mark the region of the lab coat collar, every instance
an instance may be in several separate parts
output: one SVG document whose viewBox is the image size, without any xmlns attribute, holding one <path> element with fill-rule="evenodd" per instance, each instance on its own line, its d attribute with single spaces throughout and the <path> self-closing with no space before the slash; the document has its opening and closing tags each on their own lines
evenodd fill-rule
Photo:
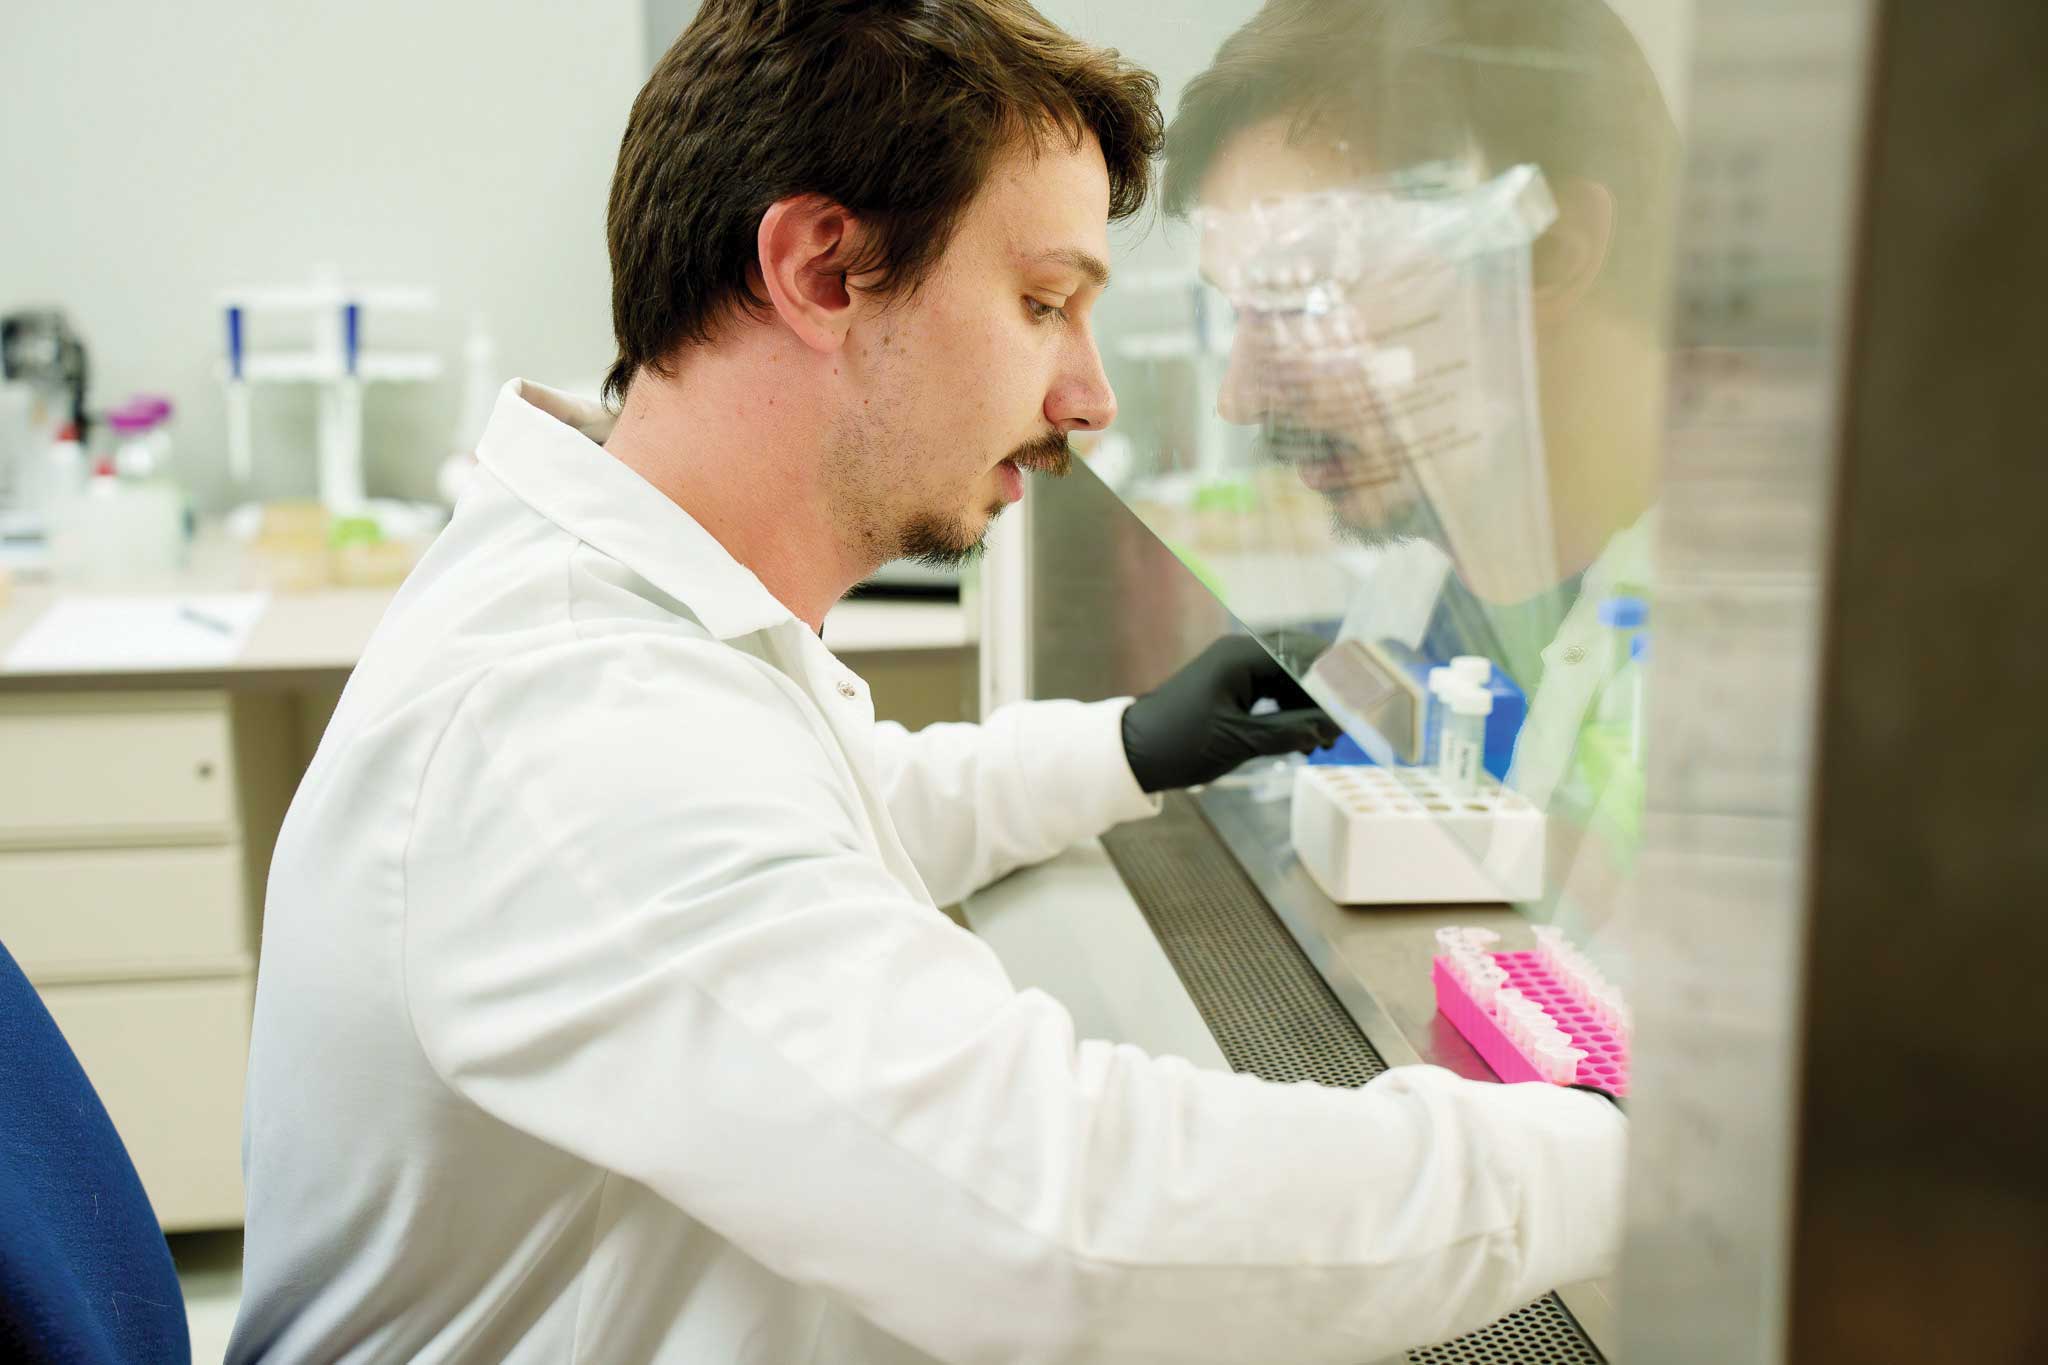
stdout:
<svg viewBox="0 0 2048 1365">
<path fill-rule="evenodd" d="M 795 620 L 793 613 L 682 508 L 601 447 L 616 419 L 603 405 L 516 378 L 502 388 L 477 451 L 478 460 L 525 503 L 570 534 L 619 561 L 686 606 L 715 638 L 728 640 Z"/>
</svg>

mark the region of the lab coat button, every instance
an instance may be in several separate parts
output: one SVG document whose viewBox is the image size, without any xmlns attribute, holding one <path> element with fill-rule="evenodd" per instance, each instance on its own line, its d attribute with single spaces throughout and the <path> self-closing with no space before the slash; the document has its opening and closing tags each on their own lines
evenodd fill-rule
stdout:
<svg viewBox="0 0 2048 1365">
<path fill-rule="evenodd" d="M 854 685 L 850 681 L 841 680 L 838 684 L 839 694 L 844 698 L 851 700 L 856 698 L 858 694 Z"/>
</svg>

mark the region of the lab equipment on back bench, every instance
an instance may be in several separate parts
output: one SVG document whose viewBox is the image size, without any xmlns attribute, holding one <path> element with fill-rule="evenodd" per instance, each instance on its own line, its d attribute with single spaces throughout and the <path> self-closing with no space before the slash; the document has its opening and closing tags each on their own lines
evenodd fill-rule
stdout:
<svg viewBox="0 0 2048 1365">
<path fill-rule="evenodd" d="M 113 458 L 117 474 L 123 478 L 141 480 L 172 477 L 173 444 L 169 429 L 174 408 L 170 400 L 159 395 L 140 394 L 104 415 L 114 441 Z"/>
<path fill-rule="evenodd" d="M 180 570 L 188 545 L 185 496 L 173 481 L 157 476 L 119 477 L 115 463 L 126 451 L 131 468 L 149 468 L 146 441 L 150 419 L 139 413 L 120 413 L 108 420 L 119 444 L 114 454 L 101 457 L 82 488 L 52 504 L 49 527 L 49 566 L 58 581 L 103 586 L 149 586 Z"/>
<path fill-rule="evenodd" d="M 419 313 L 433 308 L 432 293 L 417 288 L 348 286 L 330 269 L 322 269 L 305 285 L 240 289 L 223 296 L 226 348 L 222 370 L 226 393 L 230 469 L 238 482 L 254 476 L 250 410 L 253 384 L 310 383 L 317 387 L 317 486 L 319 499 L 337 515 L 360 515 L 368 505 L 363 469 L 362 416 L 367 384 L 431 382 L 442 373 L 442 358 L 431 352 L 374 351 L 363 345 L 370 313 Z M 298 331 L 289 349 L 259 349 L 255 324 L 259 318 Z"/>
<path fill-rule="evenodd" d="M 86 430 L 87 352 L 60 309 L 33 309 L 0 317 L 0 545 L 16 563 L 40 563 L 53 503 L 67 483 L 61 464 L 68 452 L 55 448 Z"/>
</svg>

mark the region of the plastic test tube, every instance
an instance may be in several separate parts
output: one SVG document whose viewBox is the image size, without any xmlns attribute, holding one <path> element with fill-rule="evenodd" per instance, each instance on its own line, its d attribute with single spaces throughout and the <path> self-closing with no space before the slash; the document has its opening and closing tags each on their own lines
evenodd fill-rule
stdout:
<svg viewBox="0 0 2048 1365">
<path fill-rule="evenodd" d="M 1446 695 L 1456 676 L 1452 668 L 1447 665 L 1430 668 L 1427 675 L 1429 699 L 1424 725 L 1425 737 L 1433 736 L 1435 765 L 1440 773 L 1447 773 L 1448 732 Z M 1425 749 L 1426 760 L 1430 753 Z"/>
<path fill-rule="evenodd" d="M 1632 642 L 1637 632 L 1644 628 L 1649 618 L 1648 602 L 1643 598 L 1631 595 L 1619 595 L 1604 599 L 1599 605 L 1597 613 L 1599 622 L 1613 632 L 1613 651 L 1607 664 L 1610 675 L 1629 661 Z"/>
<path fill-rule="evenodd" d="M 1507 988 L 1508 975 L 1492 958 L 1481 955 L 1471 971 L 1471 992 L 1475 1001 L 1483 1008 L 1490 1010 L 1494 1008 L 1498 992 Z"/>
<path fill-rule="evenodd" d="M 1650 636 L 1646 633 L 1639 633 L 1630 642 L 1630 660 L 1633 666 L 1629 681 L 1630 693 L 1628 701 L 1631 761 L 1640 770 L 1643 753 L 1643 741 L 1647 718 L 1644 708 L 1643 686 L 1650 648 Z"/>
<path fill-rule="evenodd" d="M 1494 931 L 1470 926 L 1445 926 L 1435 931 L 1435 941 L 1448 952 L 1455 953 L 1462 949 L 1474 952 L 1480 952 L 1500 941 L 1500 935 Z"/>
<path fill-rule="evenodd" d="M 1555 1083 L 1567 1084 L 1576 1079 L 1579 1066 L 1588 1055 L 1585 1051 L 1571 1047 L 1568 1043 L 1549 1050 L 1543 1058 L 1543 1069 L 1548 1079 Z"/>
<path fill-rule="evenodd" d="M 1611 987 L 1603 984 L 1593 992 L 1592 1013 L 1601 1026 L 1610 1029 L 1618 1028 L 1620 1023 L 1620 1002 L 1618 993 Z"/>
</svg>

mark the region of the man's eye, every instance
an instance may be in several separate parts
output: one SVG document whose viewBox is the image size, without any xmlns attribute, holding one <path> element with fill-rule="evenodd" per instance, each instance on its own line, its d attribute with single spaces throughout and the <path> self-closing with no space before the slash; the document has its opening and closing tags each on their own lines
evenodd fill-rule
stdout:
<svg viewBox="0 0 2048 1365">
<path fill-rule="evenodd" d="M 1024 300 L 1029 315 L 1035 322 L 1046 322 L 1056 317 L 1062 319 L 1066 316 L 1064 306 L 1052 306 L 1030 296 L 1025 296 Z"/>
</svg>

